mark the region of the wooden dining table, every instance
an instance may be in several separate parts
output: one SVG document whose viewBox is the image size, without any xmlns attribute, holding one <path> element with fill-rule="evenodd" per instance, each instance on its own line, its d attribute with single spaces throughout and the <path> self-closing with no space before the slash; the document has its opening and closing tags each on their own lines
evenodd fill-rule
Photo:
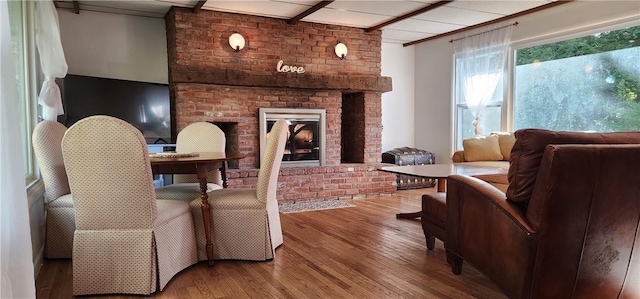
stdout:
<svg viewBox="0 0 640 299">
<path fill-rule="evenodd" d="M 196 152 L 198 153 L 179 154 L 171 155 L 171 153 L 151 154 L 150 159 L 153 174 L 196 174 L 198 180 L 201 193 L 201 206 L 206 237 L 206 251 L 209 266 L 213 266 L 214 262 L 213 257 L 213 246 L 211 238 L 211 232 L 210 205 L 208 201 L 207 186 L 207 173 L 212 170 L 219 169 L 221 172 L 223 183 L 223 187 L 227 188 L 227 179 L 226 175 L 227 163 L 229 161 L 244 159 L 245 155 L 241 153 L 207 152 Z"/>
</svg>

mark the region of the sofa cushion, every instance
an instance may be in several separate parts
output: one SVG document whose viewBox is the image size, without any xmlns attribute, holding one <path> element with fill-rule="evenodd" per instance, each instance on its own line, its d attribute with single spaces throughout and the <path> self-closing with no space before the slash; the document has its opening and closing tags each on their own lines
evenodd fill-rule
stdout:
<svg viewBox="0 0 640 299">
<path fill-rule="evenodd" d="M 513 133 L 511 132 L 493 132 L 489 135 L 496 135 L 498 136 L 498 140 L 501 153 L 505 161 L 509 161 L 511 151 L 515 142 L 515 137 Z"/>
<path fill-rule="evenodd" d="M 516 141 L 511 152 L 510 161 L 510 166 L 508 172 L 508 178 L 509 184 L 506 195 L 508 200 L 520 204 L 526 208 L 532 193 L 538 173 L 539 168 L 545 148 L 549 144 L 640 144 L 640 131 L 630 132 L 597 133 L 567 132 L 552 131 L 540 129 L 523 129 L 515 132 Z"/>
<path fill-rule="evenodd" d="M 499 161 L 504 159 L 500 151 L 499 143 L 497 135 L 489 135 L 491 136 L 476 137 L 463 140 L 464 155 L 465 161 L 471 162 L 476 161 Z"/>
<path fill-rule="evenodd" d="M 505 169 L 505 170 L 509 168 L 509 161 L 475 161 L 473 162 L 469 162 L 455 163 L 453 164 L 458 164 L 471 166 L 492 167 Z"/>
</svg>

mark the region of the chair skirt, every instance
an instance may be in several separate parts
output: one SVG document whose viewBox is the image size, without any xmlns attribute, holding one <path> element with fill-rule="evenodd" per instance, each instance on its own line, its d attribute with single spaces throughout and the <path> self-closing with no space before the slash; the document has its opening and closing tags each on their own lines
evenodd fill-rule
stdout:
<svg viewBox="0 0 640 299">
<path fill-rule="evenodd" d="M 74 239 L 73 262 L 74 295 L 95 294 L 141 294 L 146 295 L 162 290 L 175 274 L 197 262 L 197 249 L 192 218 L 185 203 L 177 201 L 157 200 L 158 217 L 155 229 L 92 231 L 76 230 Z"/>
<path fill-rule="evenodd" d="M 45 247 L 45 256 L 50 259 L 59 258 L 72 258 L 73 241 L 75 228 L 75 214 L 72 197 L 69 193 L 53 201 L 46 205 L 46 224 Z"/>
</svg>

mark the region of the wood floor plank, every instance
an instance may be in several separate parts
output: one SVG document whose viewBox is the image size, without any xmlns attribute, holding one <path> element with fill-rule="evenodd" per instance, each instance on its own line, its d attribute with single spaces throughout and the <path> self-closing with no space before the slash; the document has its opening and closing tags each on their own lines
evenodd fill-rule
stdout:
<svg viewBox="0 0 640 299">
<path fill-rule="evenodd" d="M 284 244 L 277 249 L 274 260 L 263 262 L 239 261 L 217 261 L 213 268 L 202 262 L 187 268 L 173 278 L 162 292 L 153 294 L 147 298 L 183 298 L 187 299 L 220 298 L 445 298 L 506 298 L 495 285 L 470 265 L 465 264 L 461 275 L 453 275 L 447 262 L 442 242 L 437 241 L 434 251 L 427 250 L 420 220 L 396 219 L 395 213 L 419 211 L 421 204 L 421 194 L 435 191 L 431 188 L 399 191 L 395 195 L 352 200 L 345 200 L 356 207 L 285 214 L 281 214 Z M 37 299 L 72 298 L 72 260 L 46 260 L 36 280 Z M 141 296 L 117 295 L 83 296 L 81 298 L 141 298 Z"/>
</svg>

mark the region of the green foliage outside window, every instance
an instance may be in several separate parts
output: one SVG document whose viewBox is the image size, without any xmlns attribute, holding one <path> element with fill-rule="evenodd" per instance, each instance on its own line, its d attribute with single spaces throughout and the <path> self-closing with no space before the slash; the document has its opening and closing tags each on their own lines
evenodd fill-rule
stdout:
<svg viewBox="0 0 640 299">
<path fill-rule="evenodd" d="M 515 128 L 533 127 L 557 130 L 625 131 L 630 130 L 640 130 L 640 26 L 591 35 L 564 41 L 517 50 L 516 55 L 515 105 Z"/>
<path fill-rule="evenodd" d="M 579 56 L 606 52 L 636 47 L 640 47 L 640 26 L 636 26 L 614 31 L 609 31 L 601 33 L 539 46 L 518 50 L 518 54 L 516 60 L 516 65 L 521 65 Z"/>
</svg>

